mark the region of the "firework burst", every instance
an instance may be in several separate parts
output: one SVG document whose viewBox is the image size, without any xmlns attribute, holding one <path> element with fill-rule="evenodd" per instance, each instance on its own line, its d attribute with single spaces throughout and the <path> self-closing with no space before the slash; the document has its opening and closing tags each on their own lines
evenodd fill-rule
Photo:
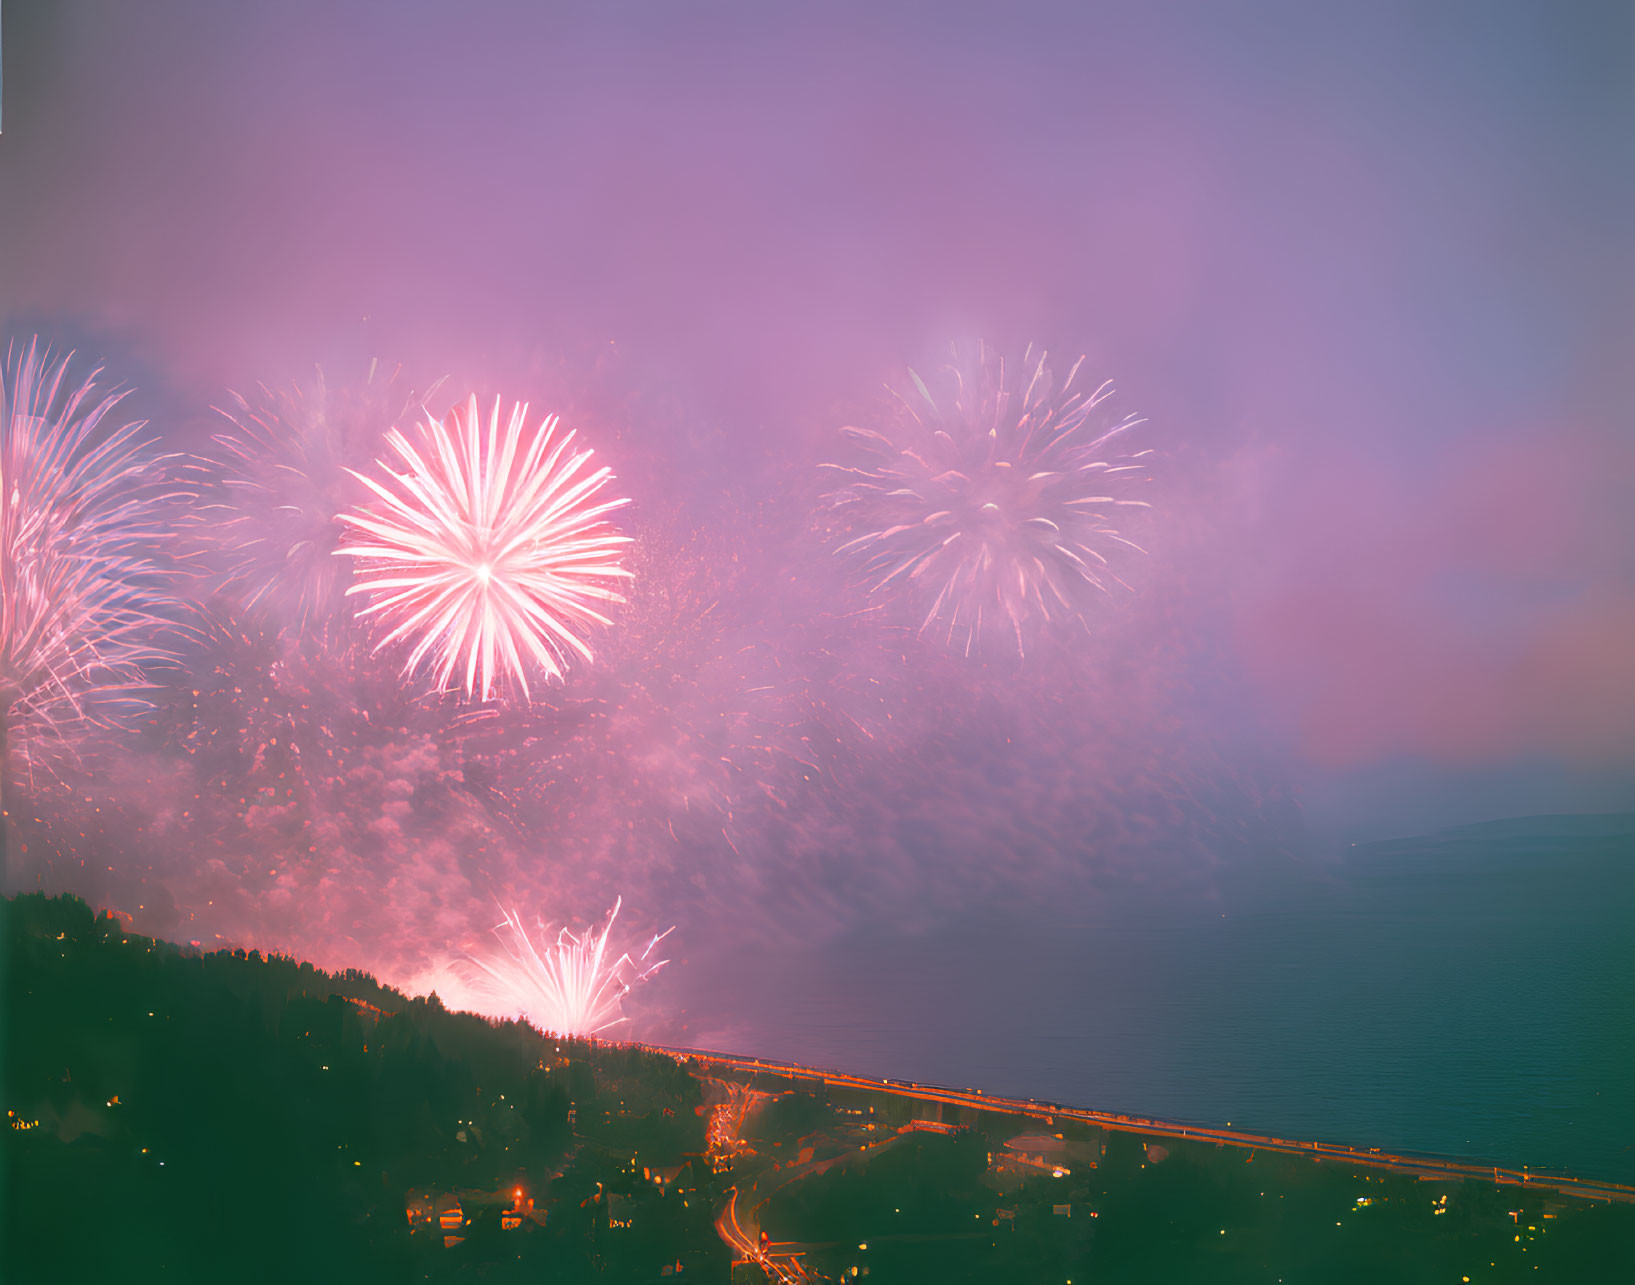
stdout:
<svg viewBox="0 0 1635 1285">
<path fill-rule="evenodd" d="M 118 725 L 145 707 L 146 668 L 170 655 L 162 641 L 170 626 L 167 569 L 160 555 L 174 498 L 165 488 L 164 461 L 152 454 L 142 420 L 115 427 L 105 422 L 126 392 L 98 388 L 99 369 L 77 384 L 67 378 L 71 355 L 56 359 L 35 340 L 25 350 L 11 349 L 0 377 L 0 624 L 0 754 L 19 738 L 25 756 L 42 732 L 59 737 L 73 727 Z"/>
<path fill-rule="evenodd" d="M 321 368 L 310 383 L 277 390 L 262 385 L 248 398 L 233 392 L 229 405 L 216 409 L 229 426 L 213 436 L 210 455 L 197 461 L 192 471 L 201 499 L 197 512 L 221 568 L 220 587 L 251 608 L 266 608 L 282 627 L 304 628 L 333 617 L 344 600 L 346 568 L 333 557 L 342 537 L 336 516 L 354 497 L 355 484 L 346 470 L 366 467 L 389 431 L 423 401 L 399 380 L 399 371 L 372 363 L 363 382 L 331 385 Z"/>
<path fill-rule="evenodd" d="M 499 398 L 484 427 L 475 396 L 443 420 L 426 419 L 417 444 L 394 428 L 386 440 L 407 471 L 381 463 L 387 481 L 356 473 L 377 497 L 372 506 L 342 515 L 349 537 L 336 552 L 356 559 L 355 582 L 346 592 L 369 598 L 359 616 L 374 617 L 385 630 L 378 647 L 407 642 L 406 674 L 432 656 L 438 687 L 462 686 L 466 695 L 487 700 L 508 679 L 530 700 L 529 669 L 561 680 L 573 654 L 588 662 L 593 654 L 583 636 L 590 626 L 610 624 L 600 608 L 624 600 L 607 582 L 630 578 L 620 559 L 628 538 L 614 531 L 606 516 L 628 501 L 598 498 L 611 477 L 609 468 L 589 469 L 590 449 L 573 449 L 574 433 L 557 434 L 558 420 L 550 416 L 527 441 L 527 405 L 518 403 L 502 430 Z"/>
<path fill-rule="evenodd" d="M 1075 387 L 1083 358 L 1058 385 L 1044 353 L 1029 349 L 1014 384 L 1002 360 L 980 348 L 974 362 L 957 362 L 948 369 L 947 389 L 936 397 L 912 371 L 913 396 L 894 395 L 903 413 L 898 436 L 852 426 L 842 430 L 861 458 L 854 463 L 825 465 L 845 479 L 830 501 L 846 532 L 838 551 L 858 564 L 872 594 L 903 594 L 923 612 L 919 628 L 970 654 L 998 640 L 1019 656 L 1037 630 L 1064 622 L 1085 623 L 1094 598 L 1121 584 L 1111 557 L 1139 548 L 1113 526 L 1116 509 L 1148 506 L 1125 493 L 1150 452 L 1115 454 L 1119 440 L 1141 420 L 1108 414 L 1112 384 Z"/>
<path fill-rule="evenodd" d="M 560 929 L 553 944 L 542 919 L 539 923 L 537 944 L 516 910 L 504 910 L 504 922 L 494 929 L 503 953 L 469 957 L 496 991 L 495 997 L 543 1029 L 561 1035 L 591 1036 L 622 1022 L 621 1001 L 636 985 L 657 973 L 668 961 L 649 962 L 656 947 L 674 928 L 653 936 L 638 957 L 624 952 L 610 960 L 607 941 L 623 901 L 619 898 L 600 927 L 576 934 L 566 927 Z"/>
</svg>

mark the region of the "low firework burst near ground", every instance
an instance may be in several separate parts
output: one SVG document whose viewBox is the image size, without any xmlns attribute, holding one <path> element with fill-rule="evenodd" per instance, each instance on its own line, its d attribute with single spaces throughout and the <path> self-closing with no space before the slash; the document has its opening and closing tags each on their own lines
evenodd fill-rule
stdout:
<svg viewBox="0 0 1635 1285">
<path fill-rule="evenodd" d="M 856 453 L 854 461 L 826 466 L 843 479 L 831 502 L 845 532 L 839 551 L 856 563 L 872 594 L 907 597 L 920 616 L 920 629 L 969 654 L 999 647 L 1022 655 L 1033 635 L 1062 623 L 1087 625 L 1092 602 L 1120 580 L 1112 559 L 1138 547 L 1115 528 L 1112 515 L 1119 508 L 1148 506 L 1128 493 L 1149 452 L 1118 455 L 1120 440 L 1141 421 L 1109 415 L 1112 385 L 1080 383 L 1081 358 L 1058 384 L 1046 354 L 1029 349 L 1015 381 L 1000 357 L 981 347 L 971 361 L 956 356 L 937 395 L 911 370 L 912 395 L 893 394 L 900 412 L 891 433 L 856 427 L 842 429 Z"/>
<path fill-rule="evenodd" d="M 654 951 L 673 928 L 654 935 L 638 957 L 625 952 L 612 959 L 608 954 L 608 939 L 623 902 L 618 898 L 601 927 L 577 934 L 563 926 L 552 943 L 543 922 L 538 925 L 539 939 L 532 937 L 517 910 L 506 910 L 504 922 L 494 930 L 502 952 L 470 959 L 495 991 L 494 998 L 545 1030 L 561 1035 L 592 1036 L 624 1021 L 619 1004 L 634 986 L 656 974 L 668 960 L 651 961 Z"/>
<path fill-rule="evenodd" d="M 488 700 L 504 685 L 514 684 L 528 700 L 530 669 L 561 680 L 573 656 L 589 662 L 593 654 L 584 636 L 593 627 L 610 623 L 601 609 L 624 600 L 610 585 L 629 576 L 620 559 L 628 538 L 613 529 L 607 516 L 628 501 L 600 498 L 612 471 L 589 468 L 590 449 L 573 449 L 574 433 L 557 434 L 558 420 L 551 416 L 531 435 L 526 432 L 528 407 L 518 403 L 502 430 L 498 397 L 485 426 L 474 395 L 464 407 L 421 425 L 418 444 L 394 428 L 386 439 L 406 473 L 381 462 L 387 481 L 356 473 L 376 496 L 371 506 L 343 514 L 349 537 L 337 552 L 357 560 L 352 592 L 368 599 L 359 616 L 373 617 L 383 630 L 380 648 L 403 642 L 409 649 L 405 674 L 431 658 L 438 686 Z"/>
</svg>

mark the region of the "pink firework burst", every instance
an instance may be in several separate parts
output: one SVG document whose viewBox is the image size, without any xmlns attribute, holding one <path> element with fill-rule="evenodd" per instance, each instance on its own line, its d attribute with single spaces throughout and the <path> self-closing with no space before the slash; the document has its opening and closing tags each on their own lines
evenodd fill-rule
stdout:
<svg viewBox="0 0 1635 1285">
<path fill-rule="evenodd" d="M 623 901 L 619 897 L 600 928 L 577 934 L 563 926 L 552 944 L 541 920 L 539 942 L 534 941 L 517 910 L 506 910 L 504 923 L 494 930 L 503 950 L 486 958 L 470 956 L 499 1000 L 546 1030 L 561 1035 L 591 1036 L 625 1020 L 620 1009 L 621 1001 L 635 985 L 652 977 L 669 961 L 649 962 L 657 946 L 673 929 L 654 935 L 638 957 L 626 952 L 610 958 L 607 941 Z"/>
<path fill-rule="evenodd" d="M 331 381 L 320 367 L 311 380 L 280 389 L 261 385 L 247 397 L 232 392 L 228 405 L 216 409 L 226 424 L 189 471 L 200 497 L 192 519 L 207 537 L 210 561 L 218 567 L 219 586 L 249 608 L 265 609 L 283 632 L 306 632 L 314 624 L 327 627 L 342 607 L 348 569 L 333 556 L 342 536 L 335 516 L 353 496 L 349 468 L 368 466 L 389 429 L 410 419 L 412 412 L 435 395 L 441 380 L 419 395 L 400 378 L 400 369 L 372 362 L 362 380 Z"/>
<path fill-rule="evenodd" d="M 354 473 L 375 495 L 373 504 L 341 516 L 349 534 L 336 553 L 356 559 L 354 584 L 346 592 L 369 598 L 359 616 L 375 618 L 384 628 L 377 650 L 402 641 L 410 647 L 403 672 L 411 673 L 430 657 L 439 687 L 460 686 L 467 696 L 487 700 L 504 683 L 513 681 L 530 700 L 530 669 L 560 681 L 574 655 L 588 662 L 594 656 L 585 638 L 592 627 L 610 623 L 601 608 L 624 600 L 609 583 L 631 578 L 620 562 L 629 538 L 617 532 L 606 516 L 629 501 L 601 497 L 612 475 L 608 467 L 590 468 L 591 449 L 575 448 L 573 432 L 559 434 L 557 417 L 548 417 L 534 434 L 526 433 L 527 405 L 518 403 L 502 427 L 499 398 L 485 424 L 474 396 L 441 421 L 429 418 L 419 427 L 419 443 L 393 428 L 386 440 L 405 470 L 380 462 L 386 480 Z"/>
<path fill-rule="evenodd" d="M 71 356 L 54 358 L 37 340 L 24 349 L 12 349 L 0 374 L 0 584 L 0 760 L 12 738 L 120 723 L 146 707 L 147 668 L 171 655 L 164 640 L 174 632 L 170 565 L 163 555 L 175 497 L 167 490 L 166 460 L 154 455 L 144 420 L 115 427 L 109 417 L 126 393 L 98 386 L 99 369 L 77 384 L 68 375 Z"/>
<path fill-rule="evenodd" d="M 1109 413 L 1112 383 L 1076 385 L 1083 358 L 1058 382 L 1045 354 L 1030 348 L 1017 371 L 985 347 L 950 367 L 937 395 L 911 371 L 914 394 L 896 396 L 898 410 L 889 432 L 848 426 L 849 460 L 829 466 L 843 481 L 830 500 L 846 536 L 838 551 L 859 566 L 872 594 L 904 598 L 921 617 L 920 629 L 967 653 L 994 648 L 1022 656 L 1029 637 L 1062 624 L 1088 628 L 1093 601 L 1115 584 L 1125 588 L 1112 559 L 1140 549 L 1114 526 L 1118 511 L 1149 506 L 1131 492 L 1131 484 L 1144 477 L 1149 451 L 1122 454 L 1121 442 L 1142 420 Z"/>
</svg>

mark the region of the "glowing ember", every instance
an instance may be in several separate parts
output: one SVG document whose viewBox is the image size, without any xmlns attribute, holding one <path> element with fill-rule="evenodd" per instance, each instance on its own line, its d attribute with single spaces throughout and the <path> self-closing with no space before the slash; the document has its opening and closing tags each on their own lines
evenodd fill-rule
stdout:
<svg viewBox="0 0 1635 1285">
<path fill-rule="evenodd" d="M 623 998 L 637 984 L 656 974 L 668 961 L 648 962 L 655 948 L 673 929 L 655 935 L 635 959 L 626 951 L 610 962 L 607 956 L 608 938 L 623 901 L 619 898 L 601 927 L 576 934 L 563 926 L 552 945 L 535 944 L 517 911 L 505 911 L 505 921 L 494 930 L 504 952 L 486 958 L 470 956 L 498 992 L 494 997 L 544 1030 L 563 1035 L 591 1036 L 625 1020 L 619 1008 Z M 548 940 L 549 930 L 539 921 L 540 943 Z"/>
<path fill-rule="evenodd" d="M 348 592 L 370 598 L 360 616 L 373 616 L 387 628 L 379 646 L 410 642 L 405 674 L 433 656 L 437 683 L 487 700 L 504 680 L 514 681 L 528 700 L 530 668 L 561 680 L 572 654 L 589 661 L 586 627 L 610 623 L 600 607 L 624 600 L 607 581 L 630 578 L 620 561 L 627 539 L 608 524 L 607 515 L 628 501 L 597 498 L 612 476 L 608 467 L 589 470 L 590 449 L 571 450 L 574 434 L 556 435 L 558 420 L 550 416 L 529 441 L 525 432 L 527 405 L 517 404 L 502 431 L 498 398 L 484 428 L 474 396 L 442 421 L 427 420 L 417 445 L 394 428 L 386 440 L 408 471 L 399 473 L 383 462 L 387 482 L 355 473 L 375 494 L 378 504 L 342 516 L 350 535 L 337 552 L 356 559 L 356 581 Z"/>
</svg>

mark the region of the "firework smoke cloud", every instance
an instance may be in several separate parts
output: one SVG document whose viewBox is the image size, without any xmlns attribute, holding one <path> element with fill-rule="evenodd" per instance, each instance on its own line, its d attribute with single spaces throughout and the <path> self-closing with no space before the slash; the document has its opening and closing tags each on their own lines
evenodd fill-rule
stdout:
<svg viewBox="0 0 1635 1285">
<path fill-rule="evenodd" d="M 355 583 L 346 591 L 369 600 L 359 616 L 374 618 L 383 629 L 379 649 L 402 641 L 409 647 L 405 675 L 431 658 L 439 688 L 462 687 L 466 696 L 488 700 L 508 681 L 530 700 L 530 669 L 560 681 L 574 655 L 587 662 L 594 656 L 585 636 L 590 627 L 612 623 L 601 609 L 624 600 L 609 584 L 630 577 L 620 558 L 629 538 L 614 530 L 606 516 L 628 501 L 601 497 L 611 469 L 588 467 L 593 451 L 574 448 L 574 433 L 558 434 L 554 415 L 530 435 L 526 431 L 528 408 L 519 402 L 502 429 L 498 397 L 485 425 L 474 395 L 464 407 L 421 425 L 418 444 L 394 428 L 386 441 L 406 471 L 381 463 L 386 479 L 354 473 L 376 496 L 373 505 L 342 515 L 349 534 L 337 553 L 356 560 Z"/>
<path fill-rule="evenodd" d="M 1112 385 L 1081 382 L 1082 357 L 1059 382 L 1046 354 L 1030 348 L 1017 371 L 984 347 L 972 359 L 955 358 L 936 394 L 910 370 L 911 395 L 892 392 L 899 414 L 889 432 L 851 426 L 841 429 L 854 453 L 849 461 L 827 465 L 843 482 L 830 501 L 844 532 L 838 552 L 854 562 L 872 595 L 906 599 L 924 633 L 968 654 L 996 649 L 1024 655 L 1031 639 L 1049 628 L 1088 625 L 1095 601 L 1116 585 L 1128 587 L 1116 572 L 1116 560 L 1139 548 L 1114 525 L 1118 510 L 1148 505 L 1130 493 L 1149 453 L 1119 454 L 1121 440 L 1142 421 L 1109 413 Z"/>
</svg>

